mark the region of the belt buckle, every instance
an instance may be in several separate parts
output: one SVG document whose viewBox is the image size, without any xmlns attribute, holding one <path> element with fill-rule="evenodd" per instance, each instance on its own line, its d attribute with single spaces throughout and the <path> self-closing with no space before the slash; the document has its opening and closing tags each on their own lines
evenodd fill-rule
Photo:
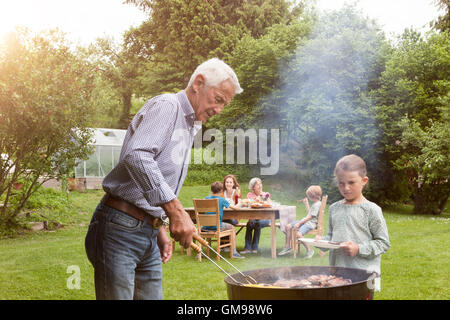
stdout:
<svg viewBox="0 0 450 320">
<path fill-rule="evenodd" d="M 153 221 L 152 226 L 154 229 L 159 229 L 163 223 L 163 221 L 161 219 L 154 217 Z"/>
<path fill-rule="evenodd" d="M 167 216 L 165 219 L 157 218 L 155 217 L 153 221 L 152 225 L 154 229 L 158 229 L 163 225 L 168 226 L 169 224 L 169 220 Z"/>
</svg>

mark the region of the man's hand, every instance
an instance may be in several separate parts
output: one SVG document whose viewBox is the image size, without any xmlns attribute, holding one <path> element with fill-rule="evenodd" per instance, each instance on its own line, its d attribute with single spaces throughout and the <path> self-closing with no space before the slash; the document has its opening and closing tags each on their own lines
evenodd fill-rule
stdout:
<svg viewBox="0 0 450 320">
<path fill-rule="evenodd" d="M 179 200 L 176 198 L 169 202 L 161 205 L 168 217 L 170 222 L 169 228 L 171 236 L 177 241 L 185 248 L 189 248 L 189 247 L 192 242 L 193 234 L 196 233 L 196 229 L 188 213 L 184 209 L 182 205 Z"/>
<path fill-rule="evenodd" d="M 157 239 L 157 243 L 160 250 L 161 258 L 162 262 L 165 263 L 169 261 L 171 259 L 173 250 L 172 246 L 171 241 L 164 227 L 161 227 Z"/>
</svg>

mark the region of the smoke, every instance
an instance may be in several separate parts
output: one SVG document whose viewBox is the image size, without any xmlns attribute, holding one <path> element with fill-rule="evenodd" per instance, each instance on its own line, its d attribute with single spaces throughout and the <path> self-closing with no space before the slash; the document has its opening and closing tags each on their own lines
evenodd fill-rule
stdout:
<svg viewBox="0 0 450 320">
<path fill-rule="evenodd" d="M 278 111 L 286 126 L 281 130 L 281 142 L 280 167 L 285 169 L 287 176 L 296 176 L 298 180 L 306 181 L 311 184 L 320 183 L 330 185 L 334 165 L 339 158 L 350 153 L 356 153 L 371 164 L 376 157 L 376 152 L 380 134 L 375 121 L 375 108 L 370 98 L 370 91 L 376 83 L 380 70 L 378 63 L 380 49 L 383 45 L 384 36 L 374 22 L 369 20 L 356 11 L 355 7 L 347 5 L 340 10 L 321 14 L 309 39 L 302 42 L 281 74 L 282 82 L 281 93 L 277 92 L 277 96 L 283 96 L 283 102 Z M 264 103 L 273 102 L 275 98 L 269 96 Z"/>
</svg>

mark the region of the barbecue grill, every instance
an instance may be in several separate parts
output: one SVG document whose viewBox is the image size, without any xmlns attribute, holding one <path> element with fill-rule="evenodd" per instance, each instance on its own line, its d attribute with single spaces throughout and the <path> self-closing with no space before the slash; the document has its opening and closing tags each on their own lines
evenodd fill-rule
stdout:
<svg viewBox="0 0 450 320">
<path fill-rule="evenodd" d="M 302 279 L 310 276 L 323 274 L 350 279 L 353 283 L 338 286 L 311 288 L 289 287 L 291 288 L 257 285 L 245 285 L 245 279 L 241 274 L 237 273 L 226 277 L 225 280 L 227 287 L 228 298 L 232 300 L 372 300 L 374 295 L 374 279 L 376 274 L 360 269 L 340 267 L 316 266 L 296 266 L 294 267 L 283 267 L 259 269 L 244 271 L 244 274 L 253 278 L 260 284 L 272 284 L 279 279 Z"/>
<path fill-rule="evenodd" d="M 195 239 L 215 252 L 221 257 L 239 273 L 229 274 L 204 253 L 196 244 L 191 243 L 191 247 L 197 252 L 203 255 L 228 276 L 225 279 L 227 287 L 228 298 L 232 300 L 365 300 L 372 300 L 374 293 L 374 280 L 377 274 L 354 268 L 319 266 L 305 266 L 285 267 L 258 269 L 242 272 L 224 258 L 216 251 L 202 238 L 198 235 L 194 234 Z M 319 275 L 332 276 L 352 281 L 349 283 L 346 281 L 339 285 L 334 285 L 314 287 L 278 287 L 274 285 L 277 280 L 299 280 L 306 279 L 314 275 L 319 276 Z M 292 283 L 298 283 L 298 281 L 292 281 Z"/>
</svg>

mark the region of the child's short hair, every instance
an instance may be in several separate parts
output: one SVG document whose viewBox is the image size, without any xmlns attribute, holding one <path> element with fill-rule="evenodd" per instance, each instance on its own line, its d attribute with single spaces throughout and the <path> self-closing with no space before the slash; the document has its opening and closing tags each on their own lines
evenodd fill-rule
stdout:
<svg viewBox="0 0 450 320">
<path fill-rule="evenodd" d="M 310 186 L 306 191 L 306 195 L 310 198 L 316 200 L 320 200 L 322 195 L 322 191 L 321 187 L 317 185 L 312 185 L 314 186 Z"/>
<path fill-rule="evenodd" d="M 216 194 L 222 191 L 223 189 L 223 184 L 221 182 L 217 181 L 211 184 L 211 192 L 214 194 Z"/>
<path fill-rule="evenodd" d="M 364 178 L 367 174 L 366 165 L 365 161 L 360 157 L 356 155 L 352 154 L 343 157 L 338 161 L 335 167 L 334 172 L 335 177 L 336 177 L 338 172 L 341 171 L 357 171 L 360 176 Z"/>
</svg>

